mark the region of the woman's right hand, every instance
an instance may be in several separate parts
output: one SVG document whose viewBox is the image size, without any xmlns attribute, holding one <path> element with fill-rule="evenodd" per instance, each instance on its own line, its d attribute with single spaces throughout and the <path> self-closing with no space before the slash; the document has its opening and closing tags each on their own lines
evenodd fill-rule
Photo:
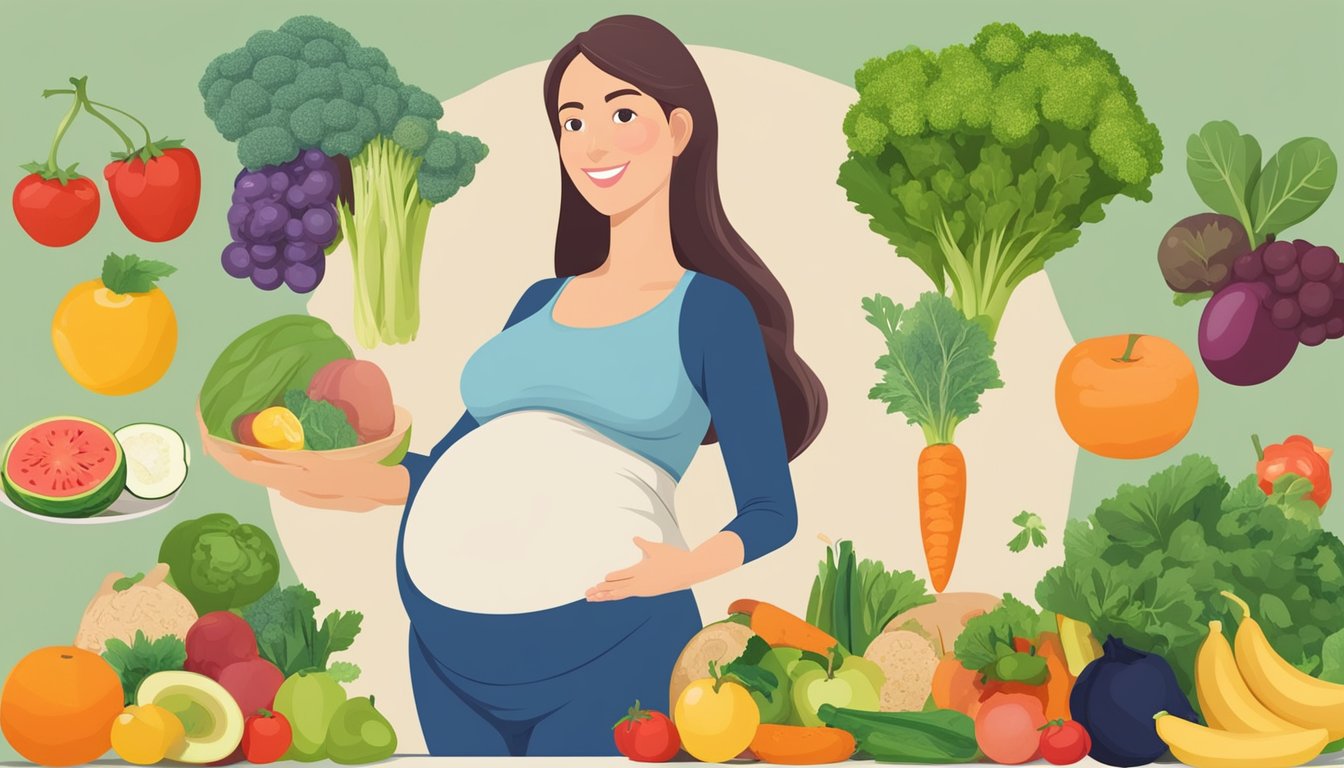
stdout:
<svg viewBox="0 0 1344 768">
<path fill-rule="evenodd" d="M 410 479 L 408 471 L 401 465 L 389 466 L 374 462 L 321 460 L 303 464 L 278 462 L 252 451 L 235 452 L 212 449 L 210 439 L 204 441 L 205 452 L 222 465 L 229 473 L 242 480 L 277 490 L 285 498 L 304 506 L 355 512 L 366 512 L 384 506 L 404 504 L 409 493 Z"/>
</svg>

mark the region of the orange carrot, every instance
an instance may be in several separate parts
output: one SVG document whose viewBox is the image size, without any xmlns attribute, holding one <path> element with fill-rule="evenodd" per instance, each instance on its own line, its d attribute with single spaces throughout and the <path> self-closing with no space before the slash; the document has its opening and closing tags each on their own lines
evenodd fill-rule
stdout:
<svg viewBox="0 0 1344 768">
<path fill-rule="evenodd" d="M 1046 684 L 1046 694 L 1047 698 L 1045 713 L 1048 720 L 1063 719 L 1070 720 L 1069 700 L 1073 683 L 1064 654 L 1062 642 L 1057 634 L 1046 632 L 1039 636 L 1036 643 L 1038 655 L 1046 659 L 1049 678 Z"/>
<path fill-rule="evenodd" d="M 744 599 L 736 601 L 729 607 L 729 613 L 741 613 L 750 616 L 750 629 L 771 647 L 785 647 L 814 652 L 829 657 L 830 649 L 839 644 L 835 638 L 797 616 L 770 603 Z"/>
<path fill-rule="evenodd" d="M 760 724 L 750 746 L 750 750 L 757 758 L 766 763 L 796 765 L 812 765 L 844 762 L 854 755 L 856 747 L 855 737 L 847 731 L 829 727 L 812 727 L 770 724 Z"/>
<path fill-rule="evenodd" d="M 940 443 L 927 446 L 921 451 L 917 466 L 917 486 L 921 535 L 932 586 L 939 594 L 946 588 L 954 566 L 963 525 L 967 483 L 965 459 L 961 451 L 952 443 Z"/>
</svg>

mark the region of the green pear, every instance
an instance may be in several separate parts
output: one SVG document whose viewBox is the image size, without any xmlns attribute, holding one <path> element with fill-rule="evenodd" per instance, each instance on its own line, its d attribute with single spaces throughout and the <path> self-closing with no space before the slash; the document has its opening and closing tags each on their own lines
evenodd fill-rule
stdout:
<svg viewBox="0 0 1344 768">
<path fill-rule="evenodd" d="M 880 692 L 886 681 L 886 676 L 880 665 L 861 656 L 852 655 L 845 658 L 838 669 L 837 676 L 848 670 L 856 670 L 862 673 L 870 682 L 875 691 Z"/>
<path fill-rule="evenodd" d="M 802 655 L 800 650 L 785 648 L 775 648 L 766 653 L 759 662 L 758 666 L 774 675 L 778 681 L 778 685 L 769 698 L 759 691 L 752 690 L 751 695 L 759 707 L 762 723 L 775 724 L 787 724 L 793 713 L 793 707 L 791 699 L 791 684 L 787 668 Z"/>
<path fill-rule="evenodd" d="M 374 706 L 374 698 L 370 696 L 349 699 L 338 707 L 331 721 L 325 740 L 326 755 L 334 762 L 347 765 L 377 762 L 391 757 L 395 752 L 398 740 L 391 725 Z"/>
</svg>

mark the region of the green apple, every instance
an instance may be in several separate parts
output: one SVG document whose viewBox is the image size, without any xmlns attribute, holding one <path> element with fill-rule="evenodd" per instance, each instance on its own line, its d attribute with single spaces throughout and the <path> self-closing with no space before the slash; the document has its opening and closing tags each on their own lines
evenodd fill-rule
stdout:
<svg viewBox="0 0 1344 768">
<path fill-rule="evenodd" d="M 813 660 L 802 660 L 792 665 L 792 700 L 795 711 L 795 722 L 802 725 L 816 727 L 824 725 L 816 714 L 823 704 L 830 704 L 836 707 L 869 711 L 877 711 L 879 707 L 879 692 L 882 684 L 874 684 L 873 670 L 865 669 L 865 664 L 872 664 L 858 657 L 850 657 L 838 670 L 825 668 Z M 879 668 L 876 672 L 878 681 L 883 677 Z M 849 661 L 856 658 L 859 663 Z"/>
<path fill-rule="evenodd" d="M 794 713 L 791 698 L 791 682 L 787 671 L 789 666 L 800 658 L 801 650 L 787 648 L 775 648 L 765 654 L 757 666 L 773 674 L 780 683 L 768 700 L 763 693 L 754 690 L 750 692 L 759 709 L 762 723 L 777 724 L 787 724 Z"/>
</svg>

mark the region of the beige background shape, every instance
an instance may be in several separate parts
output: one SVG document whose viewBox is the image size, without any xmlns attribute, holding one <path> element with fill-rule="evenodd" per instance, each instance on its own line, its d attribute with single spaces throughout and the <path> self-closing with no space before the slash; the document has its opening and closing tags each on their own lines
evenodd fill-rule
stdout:
<svg viewBox="0 0 1344 768">
<path fill-rule="evenodd" d="M 720 168 L 723 200 L 730 219 L 779 277 L 794 304 L 799 352 L 820 375 L 831 401 L 828 422 L 811 449 L 791 464 L 801 519 L 794 542 L 758 561 L 695 589 L 705 620 L 721 618 L 732 599 L 751 596 L 802 613 L 824 549 L 816 535 L 854 539 L 858 554 L 927 577 L 918 531 L 914 473 L 923 433 L 866 396 L 879 374 L 873 364 L 883 349 L 880 335 L 864 321 L 860 298 L 880 291 L 907 305 L 931 287 L 926 277 L 871 231 L 834 180 L 846 150 L 840 120 L 856 96 L 852 88 L 779 62 L 719 48 L 691 46 L 714 95 L 721 125 Z M 560 167 L 540 97 L 545 61 L 503 73 L 446 102 L 443 127 L 480 136 L 492 149 L 471 186 L 433 210 L 422 264 L 422 326 L 415 344 L 355 351 L 382 366 L 398 399 L 414 416 L 413 450 L 426 453 L 463 412 L 457 380 L 468 355 L 502 326 L 522 290 L 551 271 Z M 1030 601 L 1038 575 L 1062 560 L 1061 544 L 1077 450 L 1057 423 L 1052 386 L 1058 363 L 1072 342 L 1046 276 L 1042 272 L 1021 285 L 1002 322 L 996 355 L 1006 387 L 983 395 L 981 411 L 958 429 L 956 441 L 967 457 L 969 480 L 965 528 L 950 589 L 1013 593 Z M 297 576 L 331 608 L 363 610 L 365 631 L 343 657 L 363 667 L 351 695 L 373 693 L 400 735 L 400 753 L 424 753 L 406 665 L 407 622 L 395 585 L 394 556 L 400 508 L 356 514 L 302 508 L 270 494 L 276 528 Z M 734 514 L 732 497 L 717 445 L 702 447 L 676 493 L 676 507 L 687 542 L 699 544 Z M 354 339 L 349 254 L 342 248 L 329 257 L 327 276 L 308 306 L 347 339 Z M 1005 546 L 1016 530 L 1010 519 L 1023 508 L 1042 515 L 1051 538 L 1047 547 L 1013 555 Z"/>
</svg>

